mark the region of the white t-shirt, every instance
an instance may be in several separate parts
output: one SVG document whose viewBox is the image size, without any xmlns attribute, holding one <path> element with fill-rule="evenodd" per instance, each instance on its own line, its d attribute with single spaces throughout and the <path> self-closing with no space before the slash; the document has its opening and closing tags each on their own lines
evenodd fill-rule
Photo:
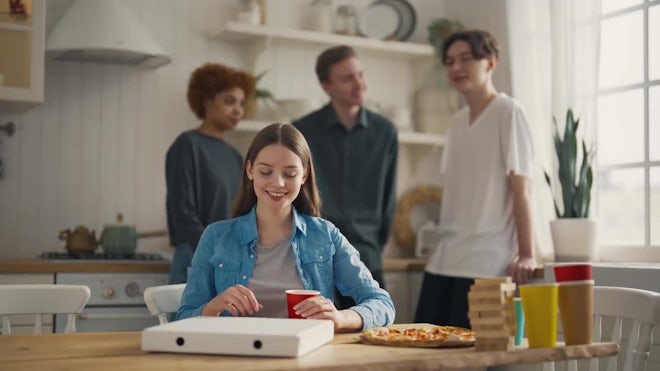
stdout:
<svg viewBox="0 0 660 371">
<path fill-rule="evenodd" d="M 442 168 L 444 175 L 443 196 L 440 223 L 441 242 L 438 248 L 430 258 L 426 268 L 429 273 L 458 277 L 479 278 L 504 275 L 507 266 L 517 254 L 518 247 L 513 210 L 512 196 L 508 188 L 507 175 L 511 172 L 531 179 L 533 168 L 533 153 L 531 133 L 527 119 L 519 103 L 503 93 L 499 93 L 472 124 L 469 123 L 469 107 L 464 108 L 455 114 L 451 121 L 443 157 Z"/>
</svg>

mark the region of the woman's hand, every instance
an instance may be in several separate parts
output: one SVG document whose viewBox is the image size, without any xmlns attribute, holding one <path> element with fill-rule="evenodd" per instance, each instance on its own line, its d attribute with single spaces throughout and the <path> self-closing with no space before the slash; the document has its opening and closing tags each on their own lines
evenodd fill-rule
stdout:
<svg viewBox="0 0 660 371">
<path fill-rule="evenodd" d="M 333 320 L 335 332 L 342 330 L 357 330 L 361 329 L 363 325 L 361 316 L 356 312 L 350 309 L 339 311 L 335 306 L 332 301 L 322 296 L 316 296 L 304 300 L 299 303 L 293 308 L 295 312 L 303 318 L 312 319 L 318 319 Z"/>
<path fill-rule="evenodd" d="M 246 287 L 239 284 L 229 288 L 222 293 L 218 295 L 205 305 L 202 311 L 202 316 L 218 316 L 221 312 L 226 311 L 230 312 L 232 316 L 242 316 L 251 315 L 258 311 L 263 307 L 257 300 L 253 292 Z"/>
</svg>

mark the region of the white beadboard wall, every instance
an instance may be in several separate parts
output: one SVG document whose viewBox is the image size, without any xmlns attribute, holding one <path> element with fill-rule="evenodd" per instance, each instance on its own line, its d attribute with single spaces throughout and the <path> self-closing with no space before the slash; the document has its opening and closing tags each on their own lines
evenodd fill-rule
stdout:
<svg viewBox="0 0 660 371">
<path fill-rule="evenodd" d="M 1 117 L 14 121 L 19 129 L 12 138 L 0 137 L 2 154 L 7 176 L 0 183 L 0 258 L 33 257 L 44 251 L 63 250 L 64 242 L 57 239 L 60 230 L 83 225 L 96 230 L 98 237 L 104 224 L 114 222 L 117 213 L 123 213 L 125 222 L 136 225 L 139 232 L 166 229 L 164 159 L 167 148 L 180 132 L 194 127 L 198 124 L 187 106 L 185 94 L 188 77 L 193 69 L 208 61 L 249 69 L 248 51 L 240 45 L 209 39 L 207 35 L 226 21 L 234 18 L 240 6 L 240 1 L 204 0 L 186 2 L 175 0 L 120 0 L 135 15 L 172 57 L 172 63 L 155 70 L 141 70 L 130 67 L 64 62 L 47 62 L 45 102 L 26 113 Z M 313 67 L 318 50 L 293 46 L 267 51 L 256 65 L 271 68 L 263 83 L 281 98 L 313 97 L 322 101 L 326 99 L 314 76 Z M 370 98 L 384 105 L 404 102 L 410 104 L 412 96 L 412 71 L 401 61 L 380 59 L 361 55 L 367 74 Z M 402 146 L 400 165 L 399 191 L 405 190 L 406 185 L 428 181 L 437 153 L 425 149 L 412 151 L 425 156 L 416 166 L 406 146 Z M 444 1 L 413 1 L 419 15 L 415 41 L 425 42 L 427 21 L 443 15 Z M 139 240 L 138 252 L 169 252 L 167 237 Z M 309 1 L 295 0 L 277 0 L 277 4 L 294 15 Z M 371 2 L 363 0 L 355 3 L 362 8 Z"/>
</svg>

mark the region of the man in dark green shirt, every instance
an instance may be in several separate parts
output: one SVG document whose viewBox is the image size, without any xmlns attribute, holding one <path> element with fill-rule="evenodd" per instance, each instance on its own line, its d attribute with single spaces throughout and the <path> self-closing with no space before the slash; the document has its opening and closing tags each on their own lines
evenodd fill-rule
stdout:
<svg viewBox="0 0 660 371">
<path fill-rule="evenodd" d="M 319 55 L 316 66 L 316 72 L 321 85 L 331 101 L 320 109 L 294 121 L 293 125 L 303 133 L 310 147 L 323 204 L 322 209 L 323 217 L 333 222 L 359 251 L 362 260 L 367 266 L 376 280 L 384 287 L 382 268 L 382 251 L 390 233 L 395 206 L 398 145 L 397 133 L 393 124 L 382 116 L 370 111 L 363 106 L 366 98 L 366 84 L 361 65 L 354 51 L 348 46 L 338 46 L 326 50 Z M 353 305 L 351 298 L 339 297 L 340 310 Z"/>
</svg>

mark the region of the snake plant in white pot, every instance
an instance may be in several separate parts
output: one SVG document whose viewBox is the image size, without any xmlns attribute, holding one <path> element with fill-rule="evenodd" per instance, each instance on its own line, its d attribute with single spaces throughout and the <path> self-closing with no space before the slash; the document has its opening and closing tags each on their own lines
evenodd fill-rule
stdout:
<svg viewBox="0 0 660 371">
<path fill-rule="evenodd" d="M 553 116 L 554 130 L 554 145 L 558 161 L 558 167 L 557 178 L 561 187 L 561 199 L 554 201 L 557 219 L 550 222 L 556 261 L 595 261 L 598 257 L 598 252 L 596 238 L 597 224 L 595 220 L 589 218 L 589 214 L 593 181 L 593 173 L 592 166 L 594 155 L 594 150 L 588 150 L 585 141 L 581 140 L 582 155 L 579 162 L 577 131 L 580 119 L 575 119 L 572 110 L 568 108 L 563 139 L 560 138 L 557 122 Z M 551 177 L 546 173 L 546 180 L 552 189 Z"/>
</svg>

